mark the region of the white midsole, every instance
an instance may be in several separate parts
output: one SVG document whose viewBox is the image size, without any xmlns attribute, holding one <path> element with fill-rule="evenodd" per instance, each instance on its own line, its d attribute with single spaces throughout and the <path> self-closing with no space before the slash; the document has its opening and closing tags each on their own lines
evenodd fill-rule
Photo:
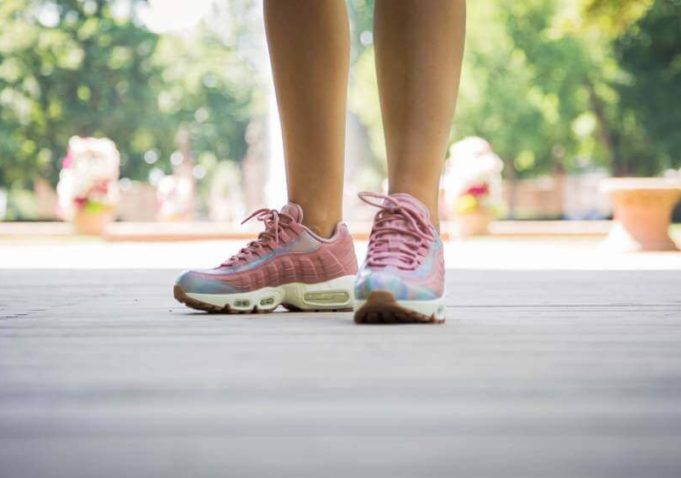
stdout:
<svg viewBox="0 0 681 478">
<path fill-rule="evenodd" d="M 397 305 L 401 307 L 418 313 L 427 316 L 435 316 L 436 319 L 445 320 L 445 307 L 444 294 L 441 298 L 430 300 L 396 300 Z M 354 304 L 354 310 L 356 311 L 366 304 L 367 300 L 365 299 L 355 299 Z"/>
<path fill-rule="evenodd" d="M 221 307 L 229 306 L 229 308 L 235 310 L 250 311 L 255 307 L 259 310 L 273 310 L 282 303 L 291 305 L 303 310 L 317 310 L 347 308 L 352 308 L 355 275 L 347 275 L 323 282 L 312 284 L 308 284 L 296 282 L 273 287 L 266 287 L 254 291 L 225 294 L 210 294 L 186 293 L 187 296 L 201 302 Z"/>
</svg>

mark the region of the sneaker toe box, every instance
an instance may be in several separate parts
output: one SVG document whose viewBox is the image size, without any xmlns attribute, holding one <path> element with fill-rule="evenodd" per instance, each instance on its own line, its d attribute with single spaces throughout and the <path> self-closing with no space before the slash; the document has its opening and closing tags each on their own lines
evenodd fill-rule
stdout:
<svg viewBox="0 0 681 478">
<path fill-rule="evenodd" d="M 214 270 L 189 270 L 182 273 L 176 281 L 176 285 L 180 286 L 185 293 L 208 294 L 230 294 L 238 291 L 227 279 Z"/>
<path fill-rule="evenodd" d="M 359 300 L 367 299 L 370 293 L 374 291 L 387 291 L 391 292 L 396 300 L 429 300 L 437 298 L 437 295 L 424 284 L 420 284 L 405 277 L 401 276 L 398 272 L 386 271 L 374 271 L 366 270 L 358 275 L 355 285 L 355 298 Z"/>
</svg>

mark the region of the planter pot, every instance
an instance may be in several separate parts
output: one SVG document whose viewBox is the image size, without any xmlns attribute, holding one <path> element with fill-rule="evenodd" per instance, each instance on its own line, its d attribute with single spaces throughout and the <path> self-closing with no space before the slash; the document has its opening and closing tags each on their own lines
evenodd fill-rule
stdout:
<svg viewBox="0 0 681 478">
<path fill-rule="evenodd" d="M 489 226 L 492 220 L 492 214 L 487 211 L 474 211 L 468 213 L 456 215 L 454 218 L 454 222 L 457 234 L 460 237 L 467 237 L 485 235 L 489 233 Z"/>
<path fill-rule="evenodd" d="M 114 211 L 110 209 L 93 212 L 82 210 L 77 211 L 73 221 L 74 230 L 77 234 L 84 235 L 102 235 L 109 224 L 114 221 L 115 217 Z"/>
<path fill-rule="evenodd" d="M 661 178 L 615 178 L 606 180 L 602 184 L 602 188 L 610 197 L 613 203 L 614 213 L 614 224 L 603 246 L 609 249 L 621 251 L 671 251 L 678 250 L 677 246 L 669 236 L 669 229 L 671 216 L 674 206 L 681 198 L 681 182 L 677 180 Z"/>
</svg>

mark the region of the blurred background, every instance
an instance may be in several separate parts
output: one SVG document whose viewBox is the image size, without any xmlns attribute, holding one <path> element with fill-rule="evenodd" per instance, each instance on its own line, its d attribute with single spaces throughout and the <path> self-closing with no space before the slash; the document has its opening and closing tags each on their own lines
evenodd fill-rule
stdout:
<svg viewBox="0 0 681 478">
<path fill-rule="evenodd" d="M 283 160 L 259 0 L 57 0 L 2 0 L 0 10 L 0 217 L 5 221 L 74 222 L 77 232 L 116 235 L 106 228 L 119 223 L 216 221 L 231 231 L 248 212 L 261 206 L 279 207 L 285 196 Z M 491 220 L 592 220 L 612 217 L 612 201 L 603 191 L 603 181 L 611 176 L 679 178 L 681 163 L 681 0 L 531 0 L 520 2 L 481 0 L 468 2 L 468 33 L 460 95 L 442 187 L 442 217 L 454 221 L 476 211 L 485 216 L 458 228 L 465 235 L 489 232 Z M 347 0 L 352 24 L 352 65 L 347 123 L 346 216 L 361 223 L 373 213 L 354 199 L 356 191 L 384 189 L 385 154 L 374 68 L 371 0 Z M 169 229 L 167 235 L 189 233 L 188 227 Z M 133 226 L 118 235 L 136 234 Z"/>
<path fill-rule="evenodd" d="M 459 100 L 441 183 L 442 234 L 447 271 L 447 327 L 350 328 L 351 313 L 283 313 L 224 317 L 194 313 L 172 298 L 173 283 L 180 269 L 216 267 L 263 228 L 257 221 L 239 224 L 254 208 L 281 207 L 285 197 L 284 165 L 260 0 L 0 0 L 0 478 L 49 477 L 351 476 L 654 477 L 681 477 L 681 213 L 681 0 L 469 0 L 467 38 Z M 372 0 L 345 0 L 351 17 L 352 50 L 347 123 L 345 214 L 360 260 L 366 251 L 372 209 L 356 199 L 356 191 L 385 189 L 386 164 L 374 63 Z"/>
</svg>

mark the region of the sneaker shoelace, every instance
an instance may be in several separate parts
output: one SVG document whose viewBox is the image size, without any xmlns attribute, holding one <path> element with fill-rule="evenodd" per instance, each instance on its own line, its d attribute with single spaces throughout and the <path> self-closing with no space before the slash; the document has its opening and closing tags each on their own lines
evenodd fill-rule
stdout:
<svg viewBox="0 0 681 478">
<path fill-rule="evenodd" d="M 380 267 L 393 266 L 403 270 L 414 270 L 421 264 L 429 246 L 435 239 L 430 225 L 421 212 L 416 207 L 409 204 L 400 202 L 388 195 L 369 192 L 363 192 L 358 194 L 362 201 L 380 209 L 375 217 L 368 248 L 366 263 L 369 267 Z"/>
<path fill-rule="evenodd" d="M 232 266 L 248 262 L 255 257 L 259 257 L 265 252 L 269 250 L 273 250 L 280 245 L 280 239 L 287 237 L 286 231 L 294 220 L 292 216 L 274 209 L 261 208 L 255 211 L 240 223 L 243 224 L 254 218 L 263 222 L 265 226 L 265 230 L 260 233 L 256 239 L 250 242 L 238 252 L 220 266 Z"/>
</svg>

